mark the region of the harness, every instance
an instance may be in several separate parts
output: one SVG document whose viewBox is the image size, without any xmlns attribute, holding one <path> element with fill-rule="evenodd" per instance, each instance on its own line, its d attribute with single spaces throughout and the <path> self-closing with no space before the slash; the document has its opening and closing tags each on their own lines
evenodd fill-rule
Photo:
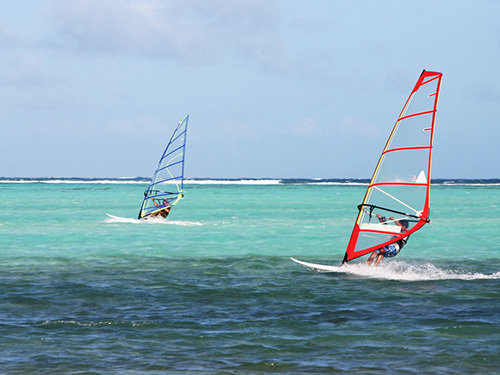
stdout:
<svg viewBox="0 0 500 375">
<path fill-rule="evenodd" d="M 395 242 L 399 245 L 399 250 L 401 250 L 406 244 L 408 242 L 409 236 L 405 237 Z"/>
</svg>

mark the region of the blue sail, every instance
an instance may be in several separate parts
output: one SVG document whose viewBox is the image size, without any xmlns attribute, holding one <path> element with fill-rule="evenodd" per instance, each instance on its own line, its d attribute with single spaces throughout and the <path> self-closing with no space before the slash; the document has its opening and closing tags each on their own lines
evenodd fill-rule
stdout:
<svg viewBox="0 0 500 375">
<path fill-rule="evenodd" d="M 187 129 L 189 114 L 176 127 L 152 177 L 150 184 L 144 194 L 144 199 L 138 217 L 140 219 L 150 216 L 157 216 L 166 217 L 172 207 L 178 203 L 183 196 L 184 168 Z"/>
</svg>

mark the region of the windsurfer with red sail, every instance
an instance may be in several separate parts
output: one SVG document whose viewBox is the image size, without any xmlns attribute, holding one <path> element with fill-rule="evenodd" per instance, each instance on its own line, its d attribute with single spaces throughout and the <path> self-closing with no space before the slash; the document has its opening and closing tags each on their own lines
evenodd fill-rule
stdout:
<svg viewBox="0 0 500 375">
<path fill-rule="evenodd" d="M 367 261 L 370 266 L 374 259 L 377 258 L 375 262 L 376 267 L 384 257 L 393 257 L 397 255 L 406 243 L 409 236 L 408 236 L 399 240 L 380 249 L 373 251 Z M 405 233 L 408 228 L 408 220 L 397 220 L 393 217 L 388 218 L 396 224 L 401 228 L 401 233 Z M 386 218 L 377 213 L 377 217 L 381 223 L 386 223 Z"/>
</svg>

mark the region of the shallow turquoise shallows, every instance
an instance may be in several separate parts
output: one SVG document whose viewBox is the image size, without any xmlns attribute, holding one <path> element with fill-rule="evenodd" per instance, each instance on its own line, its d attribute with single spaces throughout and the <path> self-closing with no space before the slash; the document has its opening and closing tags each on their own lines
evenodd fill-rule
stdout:
<svg viewBox="0 0 500 375">
<path fill-rule="evenodd" d="M 383 260 L 380 266 L 367 272 L 366 256 L 347 265 L 364 272 L 316 274 L 292 262 L 289 257 L 336 266 L 341 262 L 366 185 L 355 183 L 244 181 L 220 184 L 199 181 L 186 184 L 184 199 L 173 208 L 167 221 L 136 221 L 146 183 L 117 181 L 74 181 L 16 182 L 0 182 L 0 373 L 205 374 L 315 373 L 370 374 L 498 374 L 500 364 L 500 184 L 435 184 L 431 193 L 431 223 L 415 234 L 397 257 Z"/>
</svg>

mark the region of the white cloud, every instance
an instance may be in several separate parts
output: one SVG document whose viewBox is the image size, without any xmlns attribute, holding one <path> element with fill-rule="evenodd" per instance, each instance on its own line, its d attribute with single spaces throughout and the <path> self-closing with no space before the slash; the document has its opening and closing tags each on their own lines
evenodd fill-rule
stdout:
<svg viewBox="0 0 500 375">
<path fill-rule="evenodd" d="M 129 0 L 125 1 L 103 0 L 78 0 L 72 1 L 56 0 L 53 8 L 57 38 L 52 42 L 59 46 L 82 51 L 133 54 L 173 59 L 186 63 L 212 62 L 228 49 L 245 57 L 265 61 L 266 57 L 274 51 L 273 34 L 273 1 L 189 1 Z"/>
<path fill-rule="evenodd" d="M 186 58 L 189 50 L 203 48 L 194 24 L 189 24 L 185 19 L 177 17 L 166 9 L 162 3 L 157 1 L 126 1 L 100 0 L 80 0 L 78 1 L 56 1 L 54 9 L 56 24 L 56 31 L 59 39 L 57 43 L 58 47 L 68 47 L 75 50 L 94 52 L 137 54 L 142 54 L 151 56 L 182 57 Z"/>
<path fill-rule="evenodd" d="M 249 66 L 282 79 L 298 78 L 322 83 L 326 85 L 338 83 L 338 78 L 333 74 L 332 65 L 333 56 L 331 52 L 324 53 L 323 46 L 318 46 L 315 41 L 324 28 L 315 27 L 312 34 L 303 28 L 292 30 L 280 11 L 280 6 L 288 6 L 277 0 L 240 0 L 236 1 L 220 0 L 120 0 L 54 0 L 52 8 L 54 34 L 45 42 L 56 51 L 68 51 L 90 55 L 129 55 L 148 58 L 166 59 L 183 66 L 204 65 L 215 66 L 219 65 L 243 67 Z M 298 32 L 304 47 L 297 51 L 297 40 L 289 36 Z"/>
</svg>

